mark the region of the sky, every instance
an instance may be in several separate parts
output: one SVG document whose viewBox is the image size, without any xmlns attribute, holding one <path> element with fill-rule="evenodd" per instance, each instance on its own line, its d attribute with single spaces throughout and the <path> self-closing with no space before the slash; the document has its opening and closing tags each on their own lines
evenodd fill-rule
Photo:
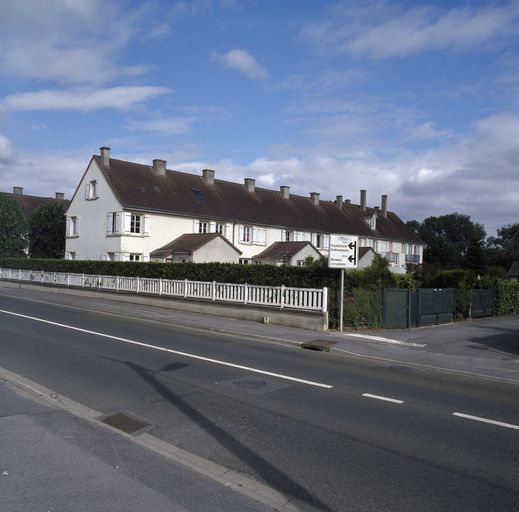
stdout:
<svg viewBox="0 0 519 512">
<path fill-rule="evenodd" d="M 483 224 L 490 236 L 502 225 L 519 222 L 519 0 L 458 2 L 446 1 L 196 0 L 0 0 L 0 191 L 10 191 L 20 185 L 26 194 L 48 196 L 61 191 L 70 199 L 90 159 L 103 146 L 110 146 L 112 157 L 149 164 L 155 158 L 167 160 L 168 168 L 199 174 L 204 167 L 216 170 L 216 178 L 240 182 L 246 177 L 255 178 L 257 186 L 275 189 L 287 184 L 293 194 L 321 193 L 321 199 L 332 200 L 340 194 L 358 204 L 361 189 L 366 189 L 368 206 L 380 206 L 380 194 L 388 194 L 388 207 L 406 221 L 457 212 Z"/>
</svg>

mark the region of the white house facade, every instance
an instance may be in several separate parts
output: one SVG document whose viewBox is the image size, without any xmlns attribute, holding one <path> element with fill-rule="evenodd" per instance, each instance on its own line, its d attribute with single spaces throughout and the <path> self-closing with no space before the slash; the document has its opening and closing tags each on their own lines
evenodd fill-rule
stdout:
<svg viewBox="0 0 519 512">
<path fill-rule="evenodd" d="M 277 191 L 256 187 L 253 179 L 247 178 L 240 184 L 215 179 L 215 171 L 204 169 L 201 176 L 166 169 L 166 161 L 156 160 L 149 166 L 110 158 L 110 149 L 103 147 L 100 155 L 93 156 L 76 190 L 67 213 L 66 259 L 130 261 L 149 261 L 151 253 L 184 234 L 199 233 L 219 233 L 241 252 L 240 263 L 247 263 L 274 243 L 282 241 L 308 241 L 324 255 L 328 254 L 330 234 L 358 235 L 360 247 L 369 247 L 387 258 L 393 271 L 403 273 L 407 263 L 422 263 L 423 243 L 394 213 L 387 210 L 387 196 L 382 196 L 382 208 L 371 208 L 366 206 L 366 191 L 361 191 L 360 204 L 356 205 L 338 195 L 335 201 L 323 201 L 315 191 L 307 197 L 291 194 L 289 187 L 283 186 Z"/>
</svg>

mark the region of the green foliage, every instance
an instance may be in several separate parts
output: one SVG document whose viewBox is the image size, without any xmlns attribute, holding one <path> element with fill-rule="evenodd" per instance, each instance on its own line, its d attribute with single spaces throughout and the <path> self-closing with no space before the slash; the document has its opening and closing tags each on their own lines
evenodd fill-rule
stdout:
<svg viewBox="0 0 519 512">
<path fill-rule="evenodd" d="M 29 253 L 32 258 L 63 258 L 65 251 L 66 220 L 65 211 L 63 205 L 54 201 L 50 201 L 37 208 L 32 214 L 29 220 Z"/>
<path fill-rule="evenodd" d="M 495 310 L 497 315 L 502 315 L 519 314 L 519 282 L 514 282 L 506 280 L 501 280 L 496 283 L 496 293 Z"/>
<path fill-rule="evenodd" d="M 0 257 L 22 257 L 25 253 L 27 246 L 27 224 L 23 213 L 18 203 L 12 198 L 6 194 L 0 193 Z"/>
<path fill-rule="evenodd" d="M 346 295 L 344 301 L 344 324 L 354 328 L 364 327 L 375 328 L 382 328 L 382 317 L 383 313 L 382 298 L 382 290 L 358 289 L 352 289 Z"/>
<path fill-rule="evenodd" d="M 455 213 L 438 217 L 429 217 L 422 222 L 412 221 L 408 222 L 408 226 L 412 227 L 426 244 L 423 259 L 430 263 L 435 263 L 445 268 L 461 267 L 482 271 L 485 265 L 484 248 L 485 230 L 483 225 L 471 221 L 469 216 Z"/>
</svg>

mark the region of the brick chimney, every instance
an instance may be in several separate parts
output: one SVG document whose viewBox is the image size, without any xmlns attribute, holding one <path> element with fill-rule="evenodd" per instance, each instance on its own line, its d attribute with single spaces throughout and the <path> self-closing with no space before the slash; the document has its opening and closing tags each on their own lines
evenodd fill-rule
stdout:
<svg viewBox="0 0 519 512">
<path fill-rule="evenodd" d="M 55 199 L 62 200 L 64 200 L 64 193 L 58 192 L 56 192 L 55 195 Z"/>
<path fill-rule="evenodd" d="M 362 211 L 366 211 L 366 189 L 365 191 L 364 189 L 360 191 L 360 207 Z"/>
<path fill-rule="evenodd" d="M 387 200 L 388 196 L 386 195 L 382 195 L 381 198 L 382 215 L 387 218 Z"/>
<path fill-rule="evenodd" d="M 164 160 L 158 159 L 154 159 L 153 162 L 153 173 L 159 176 L 165 176 L 166 174 L 166 166 L 167 162 Z"/>
<path fill-rule="evenodd" d="M 318 205 L 320 204 L 319 200 L 320 194 L 316 192 L 311 192 L 310 194 L 310 198 L 312 202 L 314 205 Z"/>
<path fill-rule="evenodd" d="M 101 162 L 104 168 L 109 168 L 110 162 L 109 164 L 110 158 L 110 149 L 111 148 L 104 146 L 100 148 Z"/>
<path fill-rule="evenodd" d="M 202 173 L 202 177 L 205 182 L 209 185 L 213 185 L 214 184 L 215 176 L 215 171 L 210 169 L 203 169 Z"/>
<path fill-rule="evenodd" d="M 280 195 L 285 199 L 289 199 L 290 197 L 290 187 L 288 186 L 280 186 Z"/>
<path fill-rule="evenodd" d="M 23 187 L 19 187 L 15 186 L 13 188 L 13 194 L 18 195 L 23 195 Z"/>
<path fill-rule="evenodd" d="M 244 185 L 245 189 L 249 192 L 254 192 L 255 190 L 255 179 L 249 178 L 244 178 Z"/>
</svg>

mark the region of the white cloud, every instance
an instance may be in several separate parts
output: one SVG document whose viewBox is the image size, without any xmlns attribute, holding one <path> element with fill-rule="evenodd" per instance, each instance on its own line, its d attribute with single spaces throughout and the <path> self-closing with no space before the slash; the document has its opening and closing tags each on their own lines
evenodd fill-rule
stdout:
<svg viewBox="0 0 519 512">
<path fill-rule="evenodd" d="M 397 5 L 386 2 L 374 3 L 369 9 L 347 4 L 331 9 L 328 19 L 320 23 L 309 24 L 303 28 L 301 35 L 306 39 L 313 41 L 323 53 L 341 53 L 361 55 L 379 59 L 407 56 L 430 50 L 442 50 L 467 49 L 507 35 L 516 35 L 519 12 L 519 3 L 514 0 L 507 5 L 476 8 L 467 6 L 453 8 L 449 11 L 442 11 L 438 8 L 430 6 L 422 7 L 412 7 L 404 11 Z"/>
<path fill-rule="evenodd" d="M 213 55 L 214 60 L 219 62 L 226 67 L 237 71 L 252 79 L 258 79 L 263 80 L 268 77 L 268 73 L 266 69 L 258 63 L 252 55 L 243 49 L 233 49 L 226 53 L 222 54 L 215 52 Z"/>
<path fill-rule="evenodd" d="M 14 160 L 15 150 L 14 146 L 10 140 L 6 137 L 0 134 L 0 164 L 4 163 L 8 163 Z"/>
<path fill-rule="evenodd" d="M 0 52 L 0 75 L 43 80 L 55 80 L 68 83 L 99 83 L 130 74 L 141 73 L 146 69 L 139 65 L 128 68 L 119 64 L 120 54 L 138 30 L 138 21 L 142 24 L 140 8 L 124 12 L 119 1 L 107 2 L 100 0 L 49 0 L 42 2 L 31 0 L 2 0 L 2 20 L 4 29 L 2 35 L 2 52 Z"/>
<path fill-rule="evenodd" d="M 451 136 L 452 132 L 448 130 L 438 130 L 434 122 L 426 122 L 409 129 L 406 135 L 403 140 L 406 142 L 418 142 L 447 137 Z"/>
<path fill-rule="evenodd" d="M 7 109 L 22 111 L 55 110 L 89 111 L 107 108 L 122 109 L 128 109 L 136 106 L 156 96 L 169 93 L 169 89 L 163 87 L 141 86 L 123 86 L 101 89 L 48 90 L 10 95 L 4 98 L 0 104 Z"/>
</svg>

